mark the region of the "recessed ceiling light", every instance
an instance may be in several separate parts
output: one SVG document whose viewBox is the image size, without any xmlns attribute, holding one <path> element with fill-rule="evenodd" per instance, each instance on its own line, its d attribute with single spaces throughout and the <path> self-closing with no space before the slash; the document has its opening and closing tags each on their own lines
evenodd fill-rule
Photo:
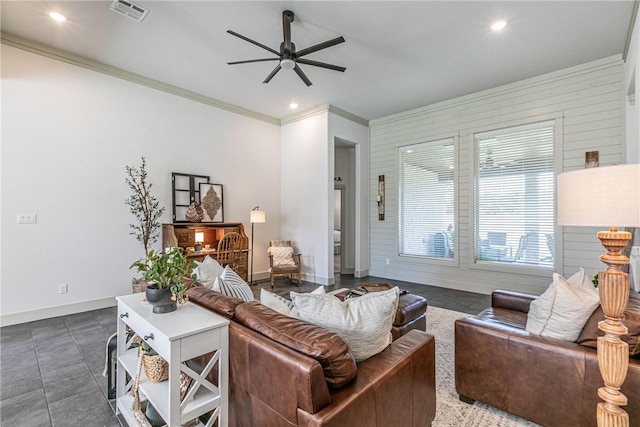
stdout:
<svg viewBox="0 0 640 427">
<path fill-rule="evenodd" d="M 298 108 L 298 104 L 296 102 L 292 102 L 289 104 L 289 108 L 292 109 L 296 109 Z"/>
<path fill-rule="evenodd" d="M 66 17 L 63 15 L 57 12 L 49 12 L 49 16 L 54 20 L 60 22 L 64 22 L 66 21 Z"/>
<path fill-rule="evenodd" d="M 491 26 L 491 29 L 494 31 L 500 31 L 504 29 L 507 25 L 507 21 L 503 20 L 497 20 L 499 21 L 495 21 Z"/>
</svg>

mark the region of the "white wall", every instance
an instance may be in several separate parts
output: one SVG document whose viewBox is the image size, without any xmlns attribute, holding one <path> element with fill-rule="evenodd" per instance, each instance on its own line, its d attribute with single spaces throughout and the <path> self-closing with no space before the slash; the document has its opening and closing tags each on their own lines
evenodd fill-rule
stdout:
<svg viewBox="0 0 640 427">
<path fill-rule="evenodd" d="M 552 271 L 509 270 L 502 268 L 483 269 L 473 263 L 472 238 L 472 137 L 474 133 L 554 118 L 562 125 L 558 139 L 556 173 L 584 167 L 585 151 L 599 150 L 601 165 L 619 163 L 623 160 L 624 118 L 623 92 L 624 70 L 620 57 L 612 57 L 414 110 L 375 120 L 370 123 L 371 157 L 370 167 L 371 275 L 489 294 L 493 289 L 506 289 L 539 294 L 550 284 Z M 398 147 L 448 137 L 457 138 L 457 210 L 458 214 L 456 260 L 450 263 L 423 258 L 398 256 L 397 159 Z M 603 253 L 594 228 L 557 228 L 558 251 L 556 268 L 559 273 L 571 274 L 583 266 L 590 276 L 603 267 L 598 258 Z M 378 221 L 374 203 L 379 173 L 386 176 L 386 213 L 384 221 Z"/>
<path fill-rule="evenodd" d="M 331 107 L 321 107 L 283 125 L 281 130 L 282 156 L 282 206 L 281 210 L 282 238 L 293 240 L 302 256 L 302 269 L 305 280 L 324 285 L 334 284 L 333 261 L 333 197 L 335 169 L 335 139 L 337 138 L 354 143 L 356 147 L 354 199 L 356 204 L 354 216 L 355 246 L 355 269 L 357 273 L 368 269 L 368 223 L 367 219 L 368 129 L 366 125 L 344 117 L 342 112 L 333 112 Z"/>
<path fill-rule="evenodd" d="M 636 13 L 635 24 L 632 33 L 625 63 L 625 86 L 624 86 L 626 97 L 625 107 L 626 113 L 626 141 L 625 163 L 640 163 L 640 107 L 637 106 L 640 101 L 640 9 L 639 7 Z"/>
<path fill-rule="evenodd" d="M 113 304 L 113 297 L 131 292 L 131 279 L 137 274 L 127 269 L 133 261 L 143 256 L 142 246 L 129 234 L 128 224 L 135 220 L 123 202 L 130 193 L 125 183 L 124 165 L 139 165 L 141 155 L 146 157 L 154 194 L 166 209 L 162 222 L 171 222 L 171 171 L 209 175 L 212 181 L 224 185 L 224 217 L 227 222 L 244 222 L 248 234 L 250 229 L 249 214 L 251 207 L 258 205 L 267 212 L 267 223 L 256 228 L 254 275 L 264 274 L 268 266 L 265 242 L 280 235 L 280 127 L 186 99 L 3 45 L 2 50 L 2 135 L 1 301 L 0 305 L 2 325 Z M 17 225 L 18 213 L 37 213 L 36 225 Z M 69 293 L 60 295 L 57 289 L 60 283 L 68 283 Z"/>
<path fill-rule="evenodd" d="M 324 285 L 329 284 L 334 274 L 328 270 L 329 262 L 329 249 L 333 250 L 333 244 L 329 247 L 328 235 L 333 213 L 328 211 L 328 206 L 333 206 L 333 155 L 329 161 L 328 132 L 328 111 L 321 111 L 316 114 L 284 125 L 281 131 L 282 152 L 281 213 L 280 222 L 282 226 L 280 239 L 293 241 L 301 256 L 302 270 L 305 280 Z"/>
</svg>

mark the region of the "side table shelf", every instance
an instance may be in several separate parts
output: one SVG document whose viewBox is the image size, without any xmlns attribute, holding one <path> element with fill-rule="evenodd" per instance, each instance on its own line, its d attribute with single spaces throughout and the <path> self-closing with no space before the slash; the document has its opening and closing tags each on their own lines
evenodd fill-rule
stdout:
<svg viewBox="0 0 640 427">
<path fill-rule="evenodd" d="M 131 427 L 137 425 L 133 417 L 132 409 L 133 399 L 130 392 L 136 372 L 138 360 L 137 348 L 130 348 L 131 342 L 126 340 L 126 329 L 129 328 L 141 337 L 169 363 L 169 379 L 162 382 L 152 382 L 147 379 L 143 369 L 140 376 L 139 392 L 144 395 L 166 422 L 169 427 L 179 426 L 204 414 L 213 411 L 213 415 L 206 425 L 211 426 L 217 418 L 219 427 L 226 427 L 228 423 L 227 409 L 228 399 L 228 320 L 192 303 L 187 303 L 179 307 L 177 311 L 171 313 L 157 314 L 152 313 L 151 306 L 144 301 L 144 293 L 118 297 L 118 335 L 117 410 Z M 192 370 L 183 362 L 210 352 L 214 353 L 200 374 Z M 181 371 L 192 378 L 192 382 L 183 402 L 180 402 L 180 381 Z M 206 376 L 216 365 L 218 369 L 218 386 L 206 380 Z M 127 374 L 131 378 L 127 383 Z"/>
</svg>

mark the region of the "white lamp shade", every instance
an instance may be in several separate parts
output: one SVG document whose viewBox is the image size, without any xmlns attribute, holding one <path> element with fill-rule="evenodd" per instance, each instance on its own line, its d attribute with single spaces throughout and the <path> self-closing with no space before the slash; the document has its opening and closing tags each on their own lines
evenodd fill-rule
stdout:
<svg viewBox="0 0 640 427">
<path fill-rule="evenodd" d="M 195 241 L 201 243 L 204 241 L 204 232 L 196 232 L 195 235 Z"/>
<path fill-rule="evenodd" d="M 266 215 L 265 211 L 259 210 L 252 210 L 250 213 L 250 223 L 265 223 L 266 221 Z"/>
<path fill-rule="evenodd" d="M 558 225 L 579 226 L 640 226 L 640 164 L 620 165 L 583 169 L 560 174 L 558 178 Z"/>
</svg>

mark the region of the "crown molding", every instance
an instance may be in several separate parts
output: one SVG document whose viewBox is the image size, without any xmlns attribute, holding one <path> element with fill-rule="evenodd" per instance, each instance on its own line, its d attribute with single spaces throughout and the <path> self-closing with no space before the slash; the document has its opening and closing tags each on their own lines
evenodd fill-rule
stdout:
<svg viewBox="0 0 640 427">
<path fill-rule="evenodd" d="M 368 127 L 369 125 L 369 121 L 346 111 L 329 104 L 324 104 L 304 111 L 298 114 L 282 119 L 281 122 L 282 126 L 298 121 L 304 120 L 310 117 L 327 112 L 337 115 L 358 124 Z"/>
<path fill-rule="evenodd" d="M 282 124 L 279 119 L 237 106 L 191 91 L 115 67 L 61 50 L 27 40 L 4 32 L 0 32 L 0 43 L 73 65 L 108 75 L 151 88 L 220 109 L 276 125 Z"/>
</svg>

